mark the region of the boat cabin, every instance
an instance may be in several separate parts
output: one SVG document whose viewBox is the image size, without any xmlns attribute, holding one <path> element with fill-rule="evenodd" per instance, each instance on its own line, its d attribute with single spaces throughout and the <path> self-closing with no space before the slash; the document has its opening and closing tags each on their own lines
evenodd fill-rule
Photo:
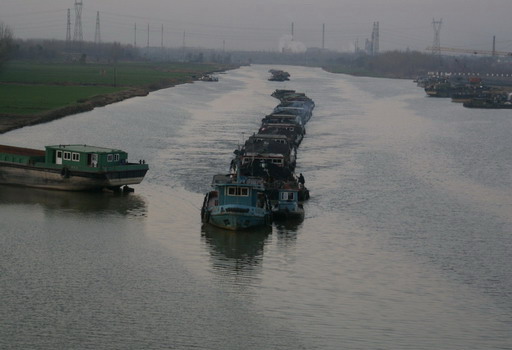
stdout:
<svg viewBox="0 0 512 350">
<path fill-rule="evenodd" d="M 215 175 L 212 182 L 216 190 L 216 194 L 218 195 L 216 205 L 226 205 L 233 204 L 249 206 L 254 206 L 262 208 L 264 207 L 266 198 L 264 194 L 263 180 L 261 178 L 253 177 L 240 177 L 238 182 L 235 176 L 225 175 Z"/>
<path fill-rule="evenodd" d="M 266 116 L 266 117 L 262 119 L 262 124 L 294 124 L 298 125 L 303 126 L 302 121 L 302 119 L 297 115 L 293 114 L 289 114 L 285 112 L 278 112 Z"/>
<path fill-rule="evenodd" d="M 303 219 L 304 215 L 304 210 L 302 204 L 300 204 L 298 200 L 299 198 L 298 189 L 280 189 L 277 203 L 274 204 L 273 210 L 273 214 L 276 219 L 282 218 L 295 219 Z"/>
<path fill-rule="evenodd" d="M 249 137 L 248 141 L 252 143 L 261 143 L 270 141 L 283 144 L 289 144 L 289 140 L 286 135 L 272 134 L 263 134 L 257 133 L 259 134 L 253 134 L 253 135 Z"/>
<path fill-rule="evenodd" d="M 244 146 L 244 150 L 241 161 L 243 166 L 255 161 L 269 162 L 282 167 L 285 166 L 292 166 L 295 161 L 295 148 L 291 148 L 287 143 L 284 143 L 270 139 L 259 142 L 251 142 L 256 139 L 249 139 Z"/>
<path fill-rule="evenodd" d="M 46 164 L 52 164 L 72 167 L 91 168 L 101 168 L 110 167 L 127 164 L 128 155 L 123 150 L 84 145 L 55 145 L 51 146 L 46 146 Z"/>
</svg>

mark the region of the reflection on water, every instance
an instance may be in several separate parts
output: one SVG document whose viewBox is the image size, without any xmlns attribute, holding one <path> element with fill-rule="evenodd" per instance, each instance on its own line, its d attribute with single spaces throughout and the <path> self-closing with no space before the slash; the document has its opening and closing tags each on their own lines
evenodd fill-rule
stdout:
<svg viewBox="0 0 512 350">
<path fill-rule="evenodd" d="M 58 191 L 28 188 L 22 187 L 0 185 L 0 205 L 10 205 L 14 204 L 33 205 L 39 205 L 48 210 L 58 210 L 79 213 L 94 213 L 115 214 L 124 216 L 141 217 L 146 217 L 147 211 L 145 200 L 140 196 L 132 193 L 96 192 L 78 192 Z"/>
<path fill-rule="evenodd" d="M 298 230 L 302 225 L 304 220 L 300 219 L 302 220 L 297 220 L 279 221 L 274 223 L 275 226 L 277 231 L 278 235 L 283 235 L 288 236 L 291 234 L 296 234 Z"/>
<path fill-rule="evenodd" d="M 269 66 L 251 66 L 227 73 L 217 84 L 188 84 L 45 124 L 19 129 L 1 136 L 3 143 L 37 148 L 55 142 L 123 145 L 134 159 L 145 158 L 152 167 L 136 195 L 105 193 L 71 193 L 0 187 L 0 315 L 0 349 L 45 349 L 80 348 L 97 349 L 378 349 L 453 350 L 510 349 L 512 312 L 511 191 L 512 138 L 508 137 L 512 122 L 506 112 L 469 111 L 451 103 L 426 98 L 422 91 L 411 90 L 411 82 L 332 75 L 312 68 L 286 67 L 294 79 L 284 85 L 267 82 Z M 298 165 L 314 195 L 305 206 L 306 218 L 302 223 L 276 222 L 269 231 L 231 232 L 208 226 L 201 227 L 199 208 L 213 174 L 225 172 L 243 132 L 251 133 L 258 129 L 261 118 L 277 104 L 269 94 L 278 87 L 305 91 L 317 104 L 299 153 Z M 144 220 L 131 220 L 131 216 L 143 216 Z"/>
<path fill-rule="evenodd" d="M 202 226 L 201 231 L 203 240 L 209 247 L 213 261 L 214 269 L 224 269 L 237 274 L 243 271 L 252 269 L 261 264 L 265 242 L 273 230 L 269 227 L 262 228 L 258 230 L 244 231 L 235 232 L 221 229 L 207 224 Z"/>
</svg>

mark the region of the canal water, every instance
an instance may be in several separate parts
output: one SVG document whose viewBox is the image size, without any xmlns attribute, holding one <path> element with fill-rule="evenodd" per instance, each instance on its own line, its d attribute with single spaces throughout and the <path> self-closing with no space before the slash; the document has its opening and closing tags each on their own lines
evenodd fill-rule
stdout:
<svg viewBox="0 0 512 350">
<path fill-rule="evenodd" d="M 38 148 L 52 144 L 80 143 L 126 149 L 132 161 L 144 160 L 151 166 L 146 178 L 129 196 L 104 193 L 68 193 L 0 187 L 0 349 L 341 349 L 512 349 L 512 115 L 507 110 L 470 110 L 444 99 L 429 98 L 410 81 L 351 77 L 331 74 L 316 68 L 263 66 L 253 65 L 222 74 L 218 83 L 198 82 L 156 92 L 46 124 L 16 130 L 0 136 L 1 144 Z M 199 211 L 213 174 L 227 172 L 233 151 L 258 128 L 262 119 L 278 102 L 269 95 L 277 88 L 297 89 L 312 98 L 317 104 L 298 153 L 297 171 L 303 173 L 312 198 L 305 204 L 306 218 L 301 224 L 273 225 L 272 230 L 238 234 L 201 226 Z M 282 68 L 291 73 L 291 82 L 267 82 L 269 68 Z"/>
</svg>

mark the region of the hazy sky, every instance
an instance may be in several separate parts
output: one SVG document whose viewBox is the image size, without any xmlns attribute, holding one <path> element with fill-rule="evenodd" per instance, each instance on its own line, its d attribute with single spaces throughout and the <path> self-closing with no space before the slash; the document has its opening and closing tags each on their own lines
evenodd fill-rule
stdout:
<svg viewBox="0 0 512 350">
<path fill-rule="evenodd" d="M 218 48 L 250 50 L 278 50 L 280 39 L 290 34 L 293 21 L 295 39 L 308 47 L 322 47 L 322 24 L 326 27 L 325 48 L 340 51 L 353 50 L 355 40 L 362 47 L 366 38 L 370 38 L 373 22 L 380 22 L 380 50 L 405 49 L 423 50 L 432 44 L 434 35 L 431 21 L 442 19 L 441 36 L 441 46 L 460 48 L 491 50 L 492 46 L 492 36 L 496 36 L 497 50 L 512 51 L 512 0 L 182 0 L 83 0 L 82 27 L 84 40 L 94 41 L 97 11 L 100 11 L 100 32 L 102 42 L 118 41 L 124 43 L 134 43 L 136 26 L 136 46 L 146 46 L 149 26 L 150 46 L 160 46 L 162 38 L 162 24 L 164 29 L 163 42 L 166 47 L 178 47 L 182 46 L 185 31 L 185 45 Z M 74 0 L 0 0 L 0 20 L 11 27 L 17 38 L 66 38 L 67 8 L 71 9 L 71 36 L 73 36 L 75 19 Z"/>
</svg>

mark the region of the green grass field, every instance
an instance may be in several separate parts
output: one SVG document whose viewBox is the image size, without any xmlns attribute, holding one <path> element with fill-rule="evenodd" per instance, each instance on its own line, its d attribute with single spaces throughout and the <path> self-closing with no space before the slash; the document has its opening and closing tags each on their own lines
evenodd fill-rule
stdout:
<svg viewBox="0 0 512 350">
<path fill-rule="evenodd" d="M 88 64 L 84 65 L 74 64 L 42 64 L 27 62 L 8 62 L 0 71 L 0 82 L 7 83 L 40 84 L 67 84 L 90 85 L 142 86 L 157 83 L 163 80 L 189 77 L 193 75 L 200 75 L 205 72 L 216 70 L 219 66 L 208 64 L 159 64 L 137 63 L 120 63 L 115 65 L 97 64 Z"/>
<path fill-rule="evenodd" d="M 35 114 L 74 104 L 81 100 L 97 95 L 110 93 L 122 90 L 122 88 L 90 86 L 76 86 L 16 85 L 0 84 L 0 113 L 6 114 L 27 115 Z"/>
<path fill-rule="evenodd" d="M 0 69 L 0 114 L 34 114 L 66 106 L 94 96 L 113 92 L 132 87 L 142 87 L 159 86 L 171 83 L 177 84 L 194 79 L 206 72 L 225 69 L 225 66 L 212 64 L 164 63 L 119 63 L 115 65 L 97 64 L 81 64 L 50 63 L 46 64 L 30 62 L 8 62 Z"/>
</svg>

